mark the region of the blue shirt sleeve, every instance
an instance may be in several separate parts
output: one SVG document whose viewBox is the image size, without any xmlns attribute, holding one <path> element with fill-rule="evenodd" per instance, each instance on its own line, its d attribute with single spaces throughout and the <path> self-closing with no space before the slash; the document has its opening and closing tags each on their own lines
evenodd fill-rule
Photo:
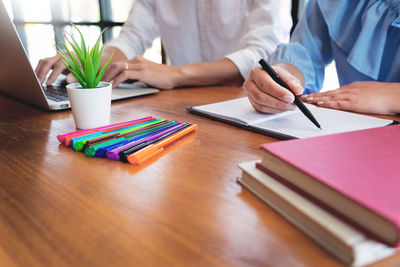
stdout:
<svg viewBox="0 0 400 267">
<path fill-rule="evenodd" d="M 331 40 L 326 23 L 319 7 L 315 0 L 310 0 L 291 38 L 290 43 L 286 44 L 280 44 L 273 54 L 270 55 L 269 60 L 270 64 L 281 62 L 289 63 L 297 67 L 302 72 L 305 82 L 305 94 L 319 91 L 322 87 L 325 73 L 325 66 L 331 62 L 333 57 L 332 54 Z"/>
</svg>

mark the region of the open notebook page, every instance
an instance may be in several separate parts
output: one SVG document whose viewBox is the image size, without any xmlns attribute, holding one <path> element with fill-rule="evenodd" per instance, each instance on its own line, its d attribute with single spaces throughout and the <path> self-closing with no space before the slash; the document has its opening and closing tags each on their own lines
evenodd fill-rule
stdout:
<svg viewBox="0 0 400 267">
<path fill-rule="evenodd" d="M 288 114 L 301 112 L 297 110 L 284 112 L 275 114 L 264 114 L 256 111 L 251 105 L 247 97 L 236 99 L 209 104 L 195 107 L 195 109 L 201 111 L 210 115 L 218 115 L 218 117 L 245 124 L 247 125 L 274 119 L 277 118 L 288 115 Z"/>
<path fill-rule="evenodd" d="M 329 134 L 359 130 L 384 126 L 389 124 L 393 121 L 363 115 L 331 109 L 322 108 L 307 104 L 306 105 L 320 124 L 323 130 L 318 129 L 299 109 L 292 111 L 288 111 L 276 114 L 263 114 L 255 111 L 248 99 L 245 97 L 236 99 L 205 105 L 195 107 L 195 109 L 209 115 L 230 120 L 254 127 L 263 130 L 271 131 L 299 138 L 318 136 Z"/>
</svg>

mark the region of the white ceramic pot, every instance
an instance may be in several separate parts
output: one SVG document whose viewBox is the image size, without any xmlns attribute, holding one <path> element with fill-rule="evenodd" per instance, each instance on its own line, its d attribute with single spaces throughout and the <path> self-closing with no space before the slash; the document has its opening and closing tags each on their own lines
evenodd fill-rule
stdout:
<svg viewBox="0 0 400 267">
<path fill-rule="evenodd" d="M 112 84 L 105 82 L 100 82 L 97 88 L 91 89 L 83 89 L 79 83 L 70 84 L 66 86 L 68 95 L 71 103 L 71 107 L 76 127 L 80 129 L 85 129 L 98 127 L 107 125 L 110 123 L 111 101 Z"/>
</svg>

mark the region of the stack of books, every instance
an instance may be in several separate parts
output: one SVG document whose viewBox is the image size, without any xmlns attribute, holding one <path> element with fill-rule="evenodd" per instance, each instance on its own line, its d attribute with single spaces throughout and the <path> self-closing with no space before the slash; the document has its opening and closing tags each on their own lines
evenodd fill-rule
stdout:
<svg viewBox="0 0 400 267">
<path fill-rule="evenodd" d="M 283 216 L 321 246 L 347 265 L 360 266 L 372 263 L 394 254 L 400 242 L 400 172 L 398 168 L 400 161 L 398 149 L 400 145 L 400 124 L 371 129 L 311 138 L 270 143 L 262 145 L 263 156 L 261 160 L 239 164 L 243 174 L 237 179 L 240 183 Z"/>
</svg>

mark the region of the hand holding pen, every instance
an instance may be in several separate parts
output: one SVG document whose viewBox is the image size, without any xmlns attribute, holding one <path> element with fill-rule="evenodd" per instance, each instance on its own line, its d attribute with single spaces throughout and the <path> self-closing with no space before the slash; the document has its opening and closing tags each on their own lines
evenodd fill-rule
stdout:
<svg viewBox="0 0 400 267">
<path fill-rule="evenodd" d="M 243 88 L 247 91 L 249 99 L 254 108 L 259 111 L 265 113 L 277 113 L 290 110 L 294 110 L 297 106 L 303 113 L 309 119 L 319 128 L 320 128 L 319 124 L 297 95 L 300 95 L 304 90 L 301 84 L 300 77 L 302 77 L 301 73 L 297 68 L 290 64 L 282 63 L 285 68 L 276 67 L 275 65 L 273 70 L 264 60 L 260 60 L 260 64 L 263 68 L 254 68 L 251 72 L 249 77 L 244 83 Z"/>
</svg>

